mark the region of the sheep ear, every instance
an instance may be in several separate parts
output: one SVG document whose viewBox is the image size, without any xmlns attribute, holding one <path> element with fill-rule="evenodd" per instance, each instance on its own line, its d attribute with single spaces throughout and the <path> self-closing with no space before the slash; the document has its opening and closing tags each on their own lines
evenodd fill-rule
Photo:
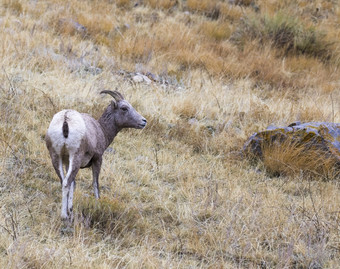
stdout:
<svg viewBox="0 0 340 269">
<path fill-rule="evenodd" d="M 114 110 L 115 109 L 119 106 L 117 106 L 117 102 L 113 101 L 111 101 L 111 106 Z"/>
</svg>

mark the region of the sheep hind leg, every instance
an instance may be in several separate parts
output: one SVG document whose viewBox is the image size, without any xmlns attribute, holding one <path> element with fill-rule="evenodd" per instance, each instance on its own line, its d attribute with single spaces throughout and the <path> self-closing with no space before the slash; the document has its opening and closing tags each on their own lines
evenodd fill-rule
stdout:
<svg viewBox="0 0 340 269">
<path fill-rule="evenodd" d="M 68 199 L 68 206 L 67 210 L 71 221 L 73 221 L 73 201 L 75 186 L 76 188 L 75 178 L 74 178 L 70 185 L 70 189 Z"/>
<path fill-rule="evenodd" d="M 67 219 L 72 218 L 73 202 L 73 195 L 75 187 L 75 179 L 76 175 L 78 172 L 80 167 L 79 166 L 75 166 L 74 163 L 78 163 L 80 162 L 75 162 L 72 157 L 70 157 L 69 162 L 69 168 L 67 172 L 67 174 L 63 181 L 62 188 L 62 201 L 61 218 L 63 219 Z"/>
<path fill-rule="evenodd" d="M 62 159 L 59 155 L 54 152 L 52 153 L 51 151 L 50 155 L 52 162 L 52 164 L 56 173 L 60 180 L 61 184 L 62 184 L 64 177 L 63 164 Z"/>
<path fill-rule="evenodd" d="M 61 184 L 62 184 L 65 177 L 64 175 L 63 164 L 61 156 L 59 159 L 58 165 L 59 163 L 59 171 L 60 175 L 57 175 L 60 177 Z M 58 174 L 58 172 L 56 173 Z"/>
</svg>

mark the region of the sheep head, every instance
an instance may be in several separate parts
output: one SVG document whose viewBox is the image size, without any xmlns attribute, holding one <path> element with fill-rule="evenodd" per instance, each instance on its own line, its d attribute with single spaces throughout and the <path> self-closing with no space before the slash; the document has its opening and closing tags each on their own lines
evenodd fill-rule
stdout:
<svg viewBox="0 0 340 269">
<path fill-rule="evenodd" d="M 122 94 L 117 91 L 113 91 L 105 90 L 100 92 L 101 94 L 104 93 L 111 95 L 114 99 L 111 103 L 111 112 L 114 117 L 115 123 L 117 127 L 124 128 L 130 128 L 143 129 L 146 125 L 147 122 L 145 118 L 138 113 L 132 106 L 129 102 L 125 100 Z"/>
</svg>

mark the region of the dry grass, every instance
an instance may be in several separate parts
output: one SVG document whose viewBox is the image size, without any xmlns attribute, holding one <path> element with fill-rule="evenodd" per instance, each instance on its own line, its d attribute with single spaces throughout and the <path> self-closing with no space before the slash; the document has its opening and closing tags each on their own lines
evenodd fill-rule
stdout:
<svg viewBox="0 0 340 269">
<path fill-rule="evenodd" d="M 325 170 L 313 172 L 315 158 L 306 158 L 312 165 L 304 169 L 311 173 L 300 173 L 301 152 L 278 149 L 272 150 L 266 164 L 282 172 L 280 176 L 274 177 L 249 163 L 237 155 L 248 135 L 266 128 L 268 124 L 282 125 L 297 121 L 340 121 L 338 56 L 339 45 L 338 41 L 339 5 L 328 1 L 238 1 L 232 4 L 227 1 L 140 1 L 136 7 L 132 1 L 59 1 L 4 1 L 0 11 L 0 268 L 317 268 L 338 268 L 340 255 L 339 216 L 340 193 L 338 176 L 332 174 L 327 181 L 324 175 L 333 171 L 331 163 L 325 163 Z M 102 199 L 96 202 L 93 198 L 89 169 L 78 173 L 75 201 L 75 221 L 71 228 L 60 222 L 60 185 L 52 168 L 43 139 L 52 115 L 63 108 L 72 108 L 99 117 L 110 98 L 98 95 L 102 88 L 113 89 L 117 87 L 147 119 L 149 124 L 145 130 L 125 130 L 117 136 L 110 152 L 106 152 L 100 180 Z M 322 40 L 331 43 L 327 60 L 317 54 L 289 53 L 283 57 L 282 48 L 270 42 L 270 38 L 245 39 L 240 47 L 233 39 L 245 18 L 275 17 L 279 10 L 295 11 L 296 18 L 308 28 L 312 22 L 315 32 L 323 32 Z M 157 82 L 136 84 L 122 71 L 152 73 L 161 79 Z M 75 22 L 86 28 L 75 28 Z"/>
<path fill-rule="evenodd" d="M 292 17 L 290 13 L 278 12 L 271 16 L 266 14 L 261 17 L 256 15 L 245 18 L 234 33 L 233 39 L 239 46 L 243 47 L 245 43 L 249 42 L 249 39 L 258 39 L 261 44 L 270 42 L 274 46 L 281 49 L 284 56 L 291 54 L 306 55 L 322 59 L 323 61 L 327 61 L 331 59 L 335 49 L 331 47 L 333 42 L 325 39 L 325 34 L 315 29 L 315 27 L 305 25 L 298 17 Z"/>
<path fill-rule="evenodd" d="M 268 172 L 273 175 L 278 175 L 293 176 L 303 172 L 306 177 L 310 177 L 314 179 L 328 180 L 337 179 L 339 176 L 339 160 L 336 158 L 330 155 L 331 152 L 324 151 L 315 147 L 307 147 L 297 141 L 288 139 L 282 143 L 273 142 L 271 145 L 264 145 L 263 150 L 263 164 Z"/>
</svg>

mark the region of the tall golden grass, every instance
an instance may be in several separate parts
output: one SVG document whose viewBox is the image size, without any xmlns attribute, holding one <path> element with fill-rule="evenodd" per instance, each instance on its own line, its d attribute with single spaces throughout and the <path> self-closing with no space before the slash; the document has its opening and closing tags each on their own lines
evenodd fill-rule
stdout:
<svg viewBox="0 0 340 269">
<path fill-rule="evenodd" d="M 288 139 L 282 143 L 273 142 L 272 144 L 263 146 L 263 164 L 269 173 L 275 175 L 279 175 L 292 176 L 301 173 L 305 174 L 305 177 L 309 177 L 315 179 L 327 180 L 331 179 L 338 178 L 339 174 L 339 161 L 337 157 L 332 155 L 330 151 L 324 150 L 317 147 L 303 145 L 303 143 L 296 141 L 291 141 Z"/>
<path fill-rule="evenodd" d="M 325 163 L 325 170 L 320 171 L 313 161 L 319 160 L 287 148 L 270 149 L 268 158 L 254 166 L 238 154 L 247 138 L 253 133 L 264 129 L 270 124 L 282 125 L 297 121 L 340 121 L 339 63 L 338 42 L 339 3 L 332 1 L 238 1 L 135 1 L 82 1 L 74 0 L 66 2 L 58 0 L 38 1 L 4 0 L 0 10 L 0 268 L 310 268 L 338 268 L 340 252 L 339 225 L 339 179 L 331 164 Z M 119 134 L 105 155 L 100 180 L 102 197 L 98 202 L 93 198 L 90 170 L 81 170 L 78 176 L 74 207 L 75 221 L 70 227 L 60 221 L 60 183 L 52 168 L 44 142 L 44 136 L 51 118 L 61 109 L 70 108 L 99 117 L 111 100 L 98 94 L 103 89 L 113 89 L 117 87 L 150 123 L 144 131 L 126 130 Z M 282 47 L 276 46 L 271 36 L 242 37 L 242 44 L 235 39 L 248 18 L 262 19 L 266 16 L 275 17 L 279 11 L 294 15 L 302 24 L 323 33 L 322 40 L 330 44 L 330 58 L 325 59 L 316 55 L 296 52 L 285 54 Z M 134 82 L 131 78 L 136 72 L 150 73 L 159 79 L 150 84 Z M 279 177 L 266 172 L 264 168 L 281 171 Z M 75 22 L 85 27 L 86 32 L 75 28 Z"/>
</svg>

